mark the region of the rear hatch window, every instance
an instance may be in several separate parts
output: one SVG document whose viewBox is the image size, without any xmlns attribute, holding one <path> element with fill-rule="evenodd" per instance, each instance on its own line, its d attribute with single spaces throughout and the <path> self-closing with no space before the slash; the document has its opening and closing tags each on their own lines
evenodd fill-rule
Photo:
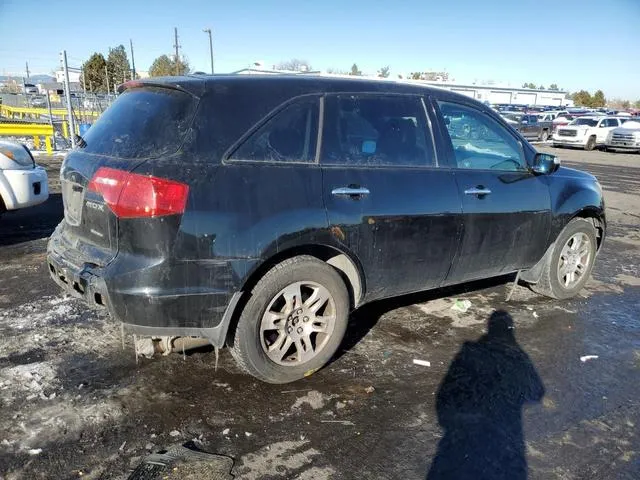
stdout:
<svg viewBox="0 0 640 480">
<path fill-rule="evenodd" d="M 152 158 L 177 152 L 190 126 L 197 101 L 193 96 L 180 90 L 158 87 L 145 87 L 125 90 L 116 101 L 98 120 L 89 130 L 83 138 L 84 152 L 117 158 L 130 159 Z"/>
</svg>

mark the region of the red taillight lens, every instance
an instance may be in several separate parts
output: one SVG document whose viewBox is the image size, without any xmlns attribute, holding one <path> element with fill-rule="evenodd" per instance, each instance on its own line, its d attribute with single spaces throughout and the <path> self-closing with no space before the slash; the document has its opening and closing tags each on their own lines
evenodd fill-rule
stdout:
<svg viewBox="0 0 640 480">
<path fill-rule="evenodd" d="M 137 174 L 101 166 L 97 171 L 88 185 L 88 190 L 101 194 L 110 209 L 120 218 L 154 217 L 184 213 L 188 196 L 189 187 L 185 184 L 165 179 Z"/>
</svg>

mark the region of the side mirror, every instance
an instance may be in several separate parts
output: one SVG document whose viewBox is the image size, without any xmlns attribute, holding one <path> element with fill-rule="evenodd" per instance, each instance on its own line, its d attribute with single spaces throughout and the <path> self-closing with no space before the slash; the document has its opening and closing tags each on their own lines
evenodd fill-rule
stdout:
<svg viewBox="0 0 640 480">
<path fill-rule="evenodd" d="M 534 173 L 543 175 L 550 174 L 556 171 L 560 165 L 560 160 L 557 156 L 549 154 L 543 153 L 536 153 L 533 161 L 532 170 Z"/>
</svg>

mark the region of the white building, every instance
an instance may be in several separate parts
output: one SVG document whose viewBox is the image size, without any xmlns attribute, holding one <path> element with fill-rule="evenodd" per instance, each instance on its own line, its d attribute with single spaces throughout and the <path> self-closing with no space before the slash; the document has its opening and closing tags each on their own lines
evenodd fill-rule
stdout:
<svg viewBox="0 0 640 480">
<path fill-rule="evenodd" d="M 411 80 L 407 79 L 399 80 L 388 78 L 387 81 L 397 81 L 424 84 L 449 90 L 465 95 L 480 101 L 492 104 L 500 104 L 552 106 L 564 107 L 573 105 L 573 101 L 566 98 L 567 92 L 556 90 L 542 90 L 523 88 L 518 88 L 490 85 L 472 85 L 452 82 L 417 80 Z M 265 68 L 257 61 L 255 66 L 232 72 L 236 74 L 252 75 L 261 74 L 320 74 L 324 76 L 333 76 L 344 77 L 345 75 L 330 74 L 317 71 L 297 72 Z M 380 78 L 369 76 L 357 77 L 372 80 Z"/>
<path fill-rule="evenodd" d="M 421 81 L 419 82 L 446 89 L 460 93 L 483 102 L 487 102 L 491 104 L 508 104 L 529 105 L 552 106 L 572 106 L 573 102 L 566 98 L 567 92 L 555 90 L 540 90 L 524 88 L 500 87 L 493 85 L 471 85 L 452 83 Z"/>
<path fill-rule="evenodd" d="M 69 74 L 69 81 L 75 83 L 80 82 L 80 76 L 81 76 L 80 72 L 74 72 L 70 71 Z M 65 75 L 63 70 L 59 70 L 55 72 L 56 82 L 63 83 Z"/>
</svg>

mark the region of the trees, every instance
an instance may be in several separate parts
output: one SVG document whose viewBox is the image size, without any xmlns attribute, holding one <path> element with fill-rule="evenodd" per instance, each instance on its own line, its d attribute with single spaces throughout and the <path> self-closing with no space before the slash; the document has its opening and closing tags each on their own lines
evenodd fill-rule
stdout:
<svg viewBox="0 0 640 480">
<path fill-rule="evenodd" d="M 286 61 L 281 62 L 275 66 L 279 70 L 284 70 L 300 72 L 310 71 L 312 68 L 309 62 L 301 59 L 293 58 L 293 59 Z"/>
<path fill-rule="evenodd" d="M 95 52 L 82 66 L 82 70 L 84 77 L 84 83 L 87 89 L 92 92 L 107 92 L 106 78 L 106 73 L 105 69 L 107 62 L 102 54 Z"/>
<path fill-rule="evenodd" d="M 576 106 L 587 106 L 587 107 L 591 106 L 592 100 L 591 94 L 585 90 L 580 90 L 572 95 L 572 99 L 573 99 Z"/>
<path fill-rule="evenodd" d="M 634 103 L 634 107 L 640 109 L 640 100 L 638 100 Z"/>
<path fill-rule="evenodd" d="M 553 90 L 555 91 L 559 90 L 558 85 L 554 83 L 553 83 L 549 86 L 549 90 Z"/>
<path fill-rule="evenodd" d="M 377 76 L 381 78 L 388 78 L 390 74 L 390 70 L 389 66 L 385 66 L 380 69 Z"/>
<path fill-rule="evenodd" d="M 598 107 L 596 108 L 604 107 L 606 103 L 606 99 L 602 90 L 597 90 L 594 94 L 591 100 L 591 107 Z"/>
<path fill-rule="evenodd" d="M 356 76 L 361 76 L 362 74 L 362 73 L 358 68 L 356 63 L 354 63 L 351 68 L 349 75 Z"/>
<path fill-rule="evenodd" d="M 109 53 L 106 62 L 109 75 L 110 86 L 112 89 L 114 85 L 118 85 L 126 81 L 131 78 L 131 69 L 126 51 L 124 45 L 120 45 L 109 49 Z"/>
<path fill-rule="evenodd" d="M 524 83 L 522 87 L 523 88 L 536 89 L 536 85 L 533 83 Z"/>
<path fill-rule="evenodd" d="M 188 62 L 184 57 L 176 61 L 170 58 L 166 55 L 162 55 L 155 59 L 149 70 L 149 75 L 153 77 L 162 76 L 168 76 L 183 75 L 189 73 L 190 69 Z"/>
<path fill-rule="evenodd" d="M 630 102 L 627 100 L 625 100 L 620 103 L 621 108 L 626 110 L 626 109 L 630 108 Z M 640 101 L 638 102 L 636 102 L 636 106 L 640 105 Z"/>
</svg>

